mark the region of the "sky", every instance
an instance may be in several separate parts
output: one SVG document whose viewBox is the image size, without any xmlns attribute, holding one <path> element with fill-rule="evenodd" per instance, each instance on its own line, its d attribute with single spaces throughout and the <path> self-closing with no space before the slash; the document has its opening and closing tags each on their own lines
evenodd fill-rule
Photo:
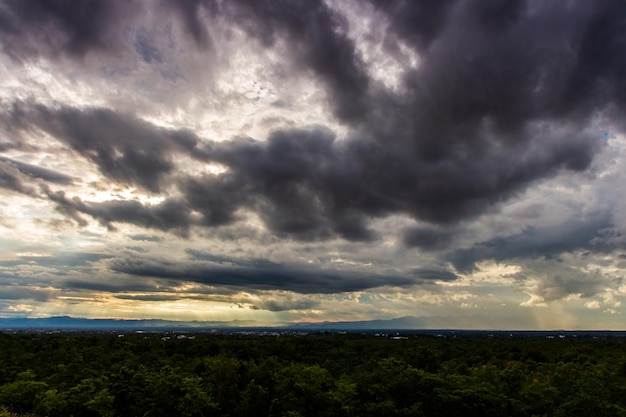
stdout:
<svg viewBox="0 0 626 417">
<path fill-rule="evenodd" d="M 624 1 L 374 0 L 0 0 L 0 317 L 157 318 L 175 320 L 252 320 L 263 323 L 375 320 L 411 316 L 442 326 L 469 329 L 625 329 L 626 267 L 626 5 Z"/>
</svg>

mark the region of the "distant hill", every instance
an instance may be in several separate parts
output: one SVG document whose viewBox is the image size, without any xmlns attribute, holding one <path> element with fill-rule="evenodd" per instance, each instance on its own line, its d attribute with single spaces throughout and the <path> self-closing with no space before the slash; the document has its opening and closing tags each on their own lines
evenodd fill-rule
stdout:
<svg viewBox="0 0 626 417">
<path fill-rule="evenodd" d="M 347 330 L 368 330 L 375 329 L 379 330 L 398 329 L 418 329 L 426 327 L 430 327 L 425 319 L 408 316 L 399 318 L 384 320 L 354 321 L 332 322 L 328 321 L 315 323 L 303 323 L 293 324 L 290 326 L 295 327 L 308 329 Z"/>
<path fill-rule="evenodd" d="M 77 318 L 66 316 L 55 316 L 46 318 L 0 318 L 0 329 L 86 329 L 133 329 L 184 328 L 194 329 L 205 328 L 248 328 L 254 327 L 275 328 L 290 328 L 306 330 L 333 330 L 409 329 L 432 328 L 433 324 L 430 320 L 413 317 L 404 317 L 388 320 L 357 321 L 306 323 L 265 323 L 251 320 L 245 321 L 240 320 L 228 321 L 177 321 L 154 319 L 99 319 Z"/>
<path fill-rule="evenodd" d="M 323 331 L 382 331 L 405 330 L 423 331 L 428 333 L 444 330 L 455 334 L 460 332 L 466 334 L 472 333 L 507 334 L 511 332 L 517 334 L 561 334 L 564 330 L 558 330 L 504 329 L 497 330 L 498 326 L 494 325 L 489 325 L 479 329 L 470 327 L 463 317 L 419 317 L 409 316 L 385 320 L 354 321 L 303 323 L 265 323 L 260 321 L 248 320 L 218 321 L 179 321 L 155 319 L 99 319 L 77 318 L 66 316 L 54 316 L 46 318 L 0 318 L 0 331 L 13 330 L 95 330 L 111 331 L 120 330 L 180 330 L 195 331 L 215 329 L 222 330 L 291 330 L 308 332 Z M 604 335 L 626 335 L 626 331 L 576 330 L 565 331 L 565 333 Z"/>
<path fill-rule="evenodd" d="M 218 327 L 234 327 L 257 326 L 259 322 L 238 320 L 232 321 L 205 322 L 191 321 L 175 321 L 155 319 L 137 319 L 133 320 L 123 319 L 98 319 L 76 318 L 65 316 L 55 316 L 47 318 L 0 318 L 0 329 L 112 329 L 138 329 L 173 328 L 195 328 Z"/>
<path fill-rule="evenodd" d="M 265 323 L 251 320 L 215 321 L 177 321 L 154 319 L 98 319 L 76 318 L 65 316 L 56 316 L 45 318 L 0 318 L 0 329 L 67 329 L 78 330 L 83 329 L 87 330 L 91 329 L 98 330 L 131 329 L 138 330 L 142 329 L 183 328 L 195 329 L 208 328 L 288 328 L 304 330 L 371 330 L 455 328 L 459 328 L 459 323 L 450 318 L 432 317 L 422 318 L 409 316 L 385 320 L 353 321 L 305 323 Z"/>
</svg>

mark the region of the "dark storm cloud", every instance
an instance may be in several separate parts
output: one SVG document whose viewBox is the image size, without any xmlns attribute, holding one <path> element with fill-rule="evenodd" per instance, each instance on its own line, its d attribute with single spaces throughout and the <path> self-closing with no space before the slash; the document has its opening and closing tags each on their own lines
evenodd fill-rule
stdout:
<svg viewBox="0 0 626 417">
<path fill-rule="evenodd" d="M 34 165 L 22 162 L 6 157 L 0 156 L 0 187 L 5 188 L 23 194 L 34 196 L 38 196 L 36 184 L 33 180 L 38 179 L 54 184 L 61 185 L 69 185 L 73 183 L 75 179 L 69 176 L 59 172 Z"/>
<path fill-rule="evenodd" d="M 507 237 L 500 237 L 475 245 L 471 248 L 454 250 L 448 259 L 459 272 L 467 273 L 476 269 L 476 262 L 484 260 L 493 260 L 497 262 L 513 259 L 542 257 L 547 258 L 554 258 L 561 254 L 578 250 L 589 250 L 606 251 L 612 246 L 609 241 L 607 245 L 606 235 L 612 228 L 610 217 L 605 213 L 594 213 L 586 218 L 578 220 L 572 220 L 556 225 L 538 228 L 534 227 L 527 227 L 522 233 Z"/>
<path fill-rule="evenodd" d="M 623 112 L 626 101 L 626 81 L 623 76 L 626 66 L 626 59 L 624 55 L 626 48 L 626 3 L 617 0 L 598 2 L 590 14 L 590 18 L 586 23 L 580 41 L 576 66 L 568 81 L 567 98 L 571 104 L 584 100 L 600 100 L 607 98 L 605 94 L 614 95 L 618 106 L 616 110 Z"/>
<path fill-rule="evenodd" d="M 114 229 L 112 223 L 117 222 L 129 223 L 148 228 L 153 228 L 166 231 L 173 231 L 182 235 L 186 234 L 191 222 L 189 209 L 182 203 L 176 200 L 167 200 L 161 203 L 152 205 L 146 205 L 134 200 L 114 200 L 96 203 L 82 201 L 79 197 L 68 198 L 63 191 L 53 191 L 43 188 L 50 200 L 57 204 L 57 210 L 78 222 L 81 225 L 85 225 L 85 220 L 79 215 L 86 214 L 93 217 L 107 227 Z"/>
<path fill-rule="evenodd" d="M 0 285 L 0 300 L 34 300 L 42 302 L 47 301 L 51 298 L 53 291 L 49 289 L 41 289 L 28 287 L 16 286 L 12 286 Z"/>
<path fill-rule="evenodd" d="M 52 56 L 63 53 L 73 56 L 82 56 L 91 50 L 110 51 L 120 40 L 116 31 L 120 20 L 139 12 L 139 2 L 131 1 L 85 0 L 4 0 L 0 5 L 0 37 L 4 51 L 14 58 L 21 58 L 40 54 Z"/>
<path fill-rule="evenodd" d="M 357 120 L 365 116 L 367 104 L 365 93 L 368 87 L 368 80 L 359 57 L 355 52 L 353 41 L 347 35 L 347 23 L 343 17 L 329 8 L 324 1 L 291 2 L 284 0 L 272 0 L 256 1 L 242 0 L 220 3 L 211 0 L 163 1 L 155 3 L 137 1 L 79 0 L 4 0 L 0 9 L 0 31 L 4 52 L 16 59 L 33 56 L 44 55 L 54 59 L 60 53 L 82 58 L 87 52 L 112 52 L 126 47 L 125 31 L 132 22 L 140 21 L 147 7 L 164 18 L 172 17 L 178 20 L 182 29 L 190 34 L 196 46 L 204 50 L 212 45 L 210 30 L 212 19 L 224 19 L 240 26 L 265 47 L 272 46 L 277 38 L 289 39 L 290 61 L 305 71 L 310 71 L 322 80 L 338 117 L 345 120 Z M 146 63 L 162 63 L 162 55 L 144 32 L 140 30 L 133 42 L 134 49 Z"/>
<path fill-rule="evenodd" d="M 429 9 L 433 4 L 429 2 L 390 2 L 382 8 L 391 12 L 391 24 L 387 29 L 388 34 L 397 34 L 423 54 L 418 70 L 406 72 L 401 97 L 372 97 L 389 106 L 386 111 L 382 106 L 372 118 L 371 127 L 377 142 L 386 154 L 374 158 L 369 168 L 377 172 L 390 172 L 391 181 L 379 178 L 380 190 L 403 203 L 402 210 L 418 218 L 440 223 L 450 223 L 477 214 L 510 197 L 538 179 L 550 176 L 563 169 L 579 171 L 586 169 L 601 146 L 598 133 L 589 129 L 592 117 L 615 106 L 623 109 L 623 78 L 616 74 L 624 65 L 623 58 L 626 48 L 624 32 L 616 29 L 625 23 L 624 4 L 620 2 L 603 2 L 593 7 L 586 3 L 575 3 L 568 9 L 551 2 L 510 2 L 466 1 L 436 6 L 441 26 L 411 30 L 397 20 Z M 604 52 L 600 61 L 588 56 L 589 43 Z M 407 244 L 416 242 L 407 235 Z"/>
<path fill-rule="evenodd" d="M 272 46 L 278 38 L 287 40 L 292 60 L 304 69 L 313 71 L 325 84 L 337 117 L 345 121 L 356 122 L 362 120 L 367 114 L 367 101 L 366 96 L 369 82 L 364 65 L 356 51 L 353 40 L 349 38 L 347 33 L 348 25 L 344 17 L 331 9 L 325 2 L 318 0 L 295 2 L 287 0 L 240 0 L 226 3 L 226 12 L 232 13 L 234 22 L 239 24 L 253 37 L 260 40 L 266 47 Z"/>
<path fill-rule="evenodd" d="M 62 185 L 67 185 L 72 183 L 74 179 L 71 177 L 56 171 L 25 163 L 8 158 L 0 156 L 0 164 L 8 164 L 13 166 L 21 173 L 30 177 L 42 179 L 49 182 Z"/>
<path fill-rule="evenodd" d="M 215 264 L 239 267 L 268 269 L 280 267 L 280 264 L 264 259 L 256 259 L 252 258 L 240 259 L 228 256 L 221 255 L 217 255 L 193 249 L 188 249 L 185 251 L 192 260 L 208 261 Z"/>
<path fill-rule="evenodd" d="M 216 263 L 208 262 L 185 262 L 184 264 L 152 259 L 118 259 L 109 263 L 109 268 L 114 271 L 140 277 L 169 280 L 171 282 L 193 282 L 208 285 L 251 288 L 257 290 L 283 290 L 306 294 L 323 293 L 328 294 L 364 290 L 388 285 L 404 287 L 424 283 L 419 279 L 397 275 L 383 275 L 350 271 L 339 271 L 261 261 L 261 262 L 232 259 L 226 260 L 225 258 Z"/>
<path fill-rule="evenodd" d="M 15 165 L 2 160 L 0 160 L 0 187 L 23 194 L 32 195 L 36 195 L 36 190 L 32 187 L 24 183 L 24 176 Z"/>
<path fill-rule="evenodd" d="M 69 279 L 62 283 L 63 288 L 70 290 L 83 290 L 105 292 L 111 293 L 134 292 L 159 292 L 159 285 L 148 280 L 143 281 L 135 279 L 131 281 L 127 280 L 109 280 L 108 282 L 89 280 Z"/>
<path fill-rule="evenodd" d="M 447 18 L 447 14 L 456 0 L 426 0 L 418 1 L 396 0 L 371 0 L 377 9 L 383 10 L 389 17 L 391 22 L 388 31 L 388 36 L 401 38 L 413 45 L 421 52 L 425 52 L 443 29 Z M 390 38 L 387 42 L 387 47 L 395 48 L 396 46 Z M 500 4 L 506 4 L 510 2 L 503 2 Z"/>
<path fill-rule="evenodd" d="M 166 9 L 174 12 L 181 19 L 183 29 L 190 34 L 198 45 L 203 48 L 209 47 L 211 43 L 210 35 L 207 29 L 207 22 L 203 20 L 202 15 L 205 10 L 215 13 L 216 4 L 211 0 L 191 0 L 181 1 L 161 0 L 160 4 Z"/>
<path fill-rule="evenodd" d="M 63 215 L 72 219 L 80 226 L 85 226 L 89 223 L 80 215 L 80 212 L 85 210 L 87 207 L 77 196 L 71 199 L 66 197 L 64 191 L 53 191 L 48 187 L 42 187 L 42 190 L 52 202 L 56 203 L 56 210 Z"/>
<path fill-rule="evenodd" d="M 131 116 L 122 115 L 112 110 L 99 108 L 80 109 L 67 107 L 52 109 L 39 106 L 33 109 L 25 110 L 39 127 L 70 146 L 84 157 L 96 164 L 102 173 L 110 179 L 125 184 L 134 184 L 153 192 L 159 191 L 166 177 L 175 168 L 171 158 L 173 153 L 184 153 L 194 157 L 202 157 L 204 151 L 198 147 L 198 138 L 189 131 L 163 129 Z"/>
<path fill-rule="evenodd" d="M 624 25 L 624 3 L 617 1 L 598 2 L 591 6 L 587 3 L 579 3 L 565 7 L 565 3 L 512 1 L 502 2 L 490 1 L 457 1 L 447 17 L 417 71 L 406 74 L 405 83 L 410 105 L 398 110 L 409 111 L 414 117 L 414 133 L 419 151 L 428 158 L 448 158 L 456 152 L 463 151 L 480 154 L 489 146 L 490 135 L 503 146 L 526 145 L 533 137 L 531 122 L 560 123 L 586 123 L 595 110 L 608 109 L 611 102 L 620 101 L 623 94 L 623 79 L 616 73 L 623 69 L 624 32 L 618 29 Z M 414 2 L 405 2 L 401 6 L 412 10 Z M 591 53 L 601 50 L 602 59 Z M 407 31 L 400 27 L 397 32 L 402 34 Z M 588 154 L 583 148 L 580 153 Z"/>
<path fill-rule="evenodd" d="M 355 128 L 350 138 L 339 143 L 331 132 L 323 129 L 284 129 L 273 132 L 265 143 L 242 139 L 217 146 L 209 157 L 231 169 L 221 176 L 190 179 L 184 189 L 191 206 L 204 215 L 206 225 L 228 224 L 237 220 L 237 209 L 253 208 L 275 234 L 305 239 L 339 236 L 351 240 L 370 240 L 376 237 L 368 227 L 369 220 L 400 212 L 421 220 L 447 225 L 481 214 L 538 180 L 566 170 L 579 171 L 587 169 L 603 143 L 591 124 L 593 116 L 621 105 L 620 86 L 623 81 L 616 75 L 625 51 L 624 34 L 616 30 L 624 20 L 615 1 L 610 7 L 576 4 L 566 11 L 554 5 L 519 2 L 468 1 L 455 3 L 397 2 L 378 6 L 391 17 L 387 36 L 397 35 L 423 55 L 419 69 L 405 72 L 403 88 L 398 94 L 369 89 L 369 83 L 347 83 L 358 86 L 360 93 L 356 106 L 366 97 L 368 112 L 354 114 L 368 129 Z M 279 10 L 268 4 L 238 2 L 235 10 L 243 11 L 236 21 L 269 45 L 288 32 L 287 42 L 305 42 L 305 50 L 317 50 L 317 42 L 343 46 L 349 59 L 338 67 L 319 65 L 340 79 L 345 71 L 360 79 L 363 73 L 355 56 L 354 44 L 342 38 L 307 37 L 308 24 L 300 24 L 293 3 Z M 452 233 L 433 228 L 409 231 L 405 236 L 405 244 L 429 249 L 440 248 L 452 238 Z M 596 43 L 598 20 L 605 23 L 603 48 L 612 58 L 603 58 L 597 69 L 592 62 L 580 62 L 578 54 L 587 54 L 587 45 Z M 334 14 L 314 2 L 298 9 L 302 16 L 313 16 L 311 25 L 333 25 Z M 417 23 L 432 11 L 436 18 L 431 24 L 410 26 L 404 16 L 418 16 Z M 322 77 L 332 91 L 333 77 Z M 251 16 L 264 17 L 257 22 L 248 22 Z"/>
<path fill-rule="evenodd" d="M 204 215 L 206 225 L 227 224 L 236 220 L 235 213 L 239 208 L 251 208 L 258 212 L 269 229 L 279 235 L 296 237 L 301 239 L 324 238 L 337 234 L 349 240 L 369 240 L 373 235 L 367 228 L 365 215 L 378 209 L 373 205 L 368 206 L 366 201 L 353 210 L 350 200 L 375 200 L 371 197 L 364 178 L 358 178 L 359 172 L 353 169 L 340 148 L 335 145 L 334 135 L 326 129 L 295 130 L 275 132 L 264 142 L 242 139 L 216 145 L 209 158 L 231 168 L 223 175 L 189 179 L 184 188 L 190 206 Z"/>
<path fill-rule="evenodd" d="M 441 269 L 422 268 L 418 268 L 411 271 L 412 275 L 426 282 L 431 281 L 454 281 L 459 278 L 457 275 L 447 270 Z"/>
<path fill-rule="evenodd" d="M 440 228 L 429 226 L 425 226 L 421 227 L 415 227 L 406 230 L 403 236 L 403 240 L 406 247 L 417 247 L 423 250 L 428 251 L 442 250 L 452 243 L 456 230 L 452 229 Z"/>
<path fill-rule="evenodd" d="M 580 154 L 591 155 L 599 142 L 577 133 L 567 137 L 546 138 L 555 142 L 552 149 L 548 146 L 501 153 L 492 148 L 479 158 L 467 158 L 462 152 L 447 159 L 428 162 L 412 158 L 391 142 L 385 147 L 373 141 L 351 139 L 338 142 L 332 133 L 322 128 L 274 131 L 266 142 L 241 139 L 216 145 L 208 158 L 231 168 L 222 175 L 190 179 L 184 189 L 191 206 L 204 215 L 207 225 L 227 224 L 236 220 L 235 212 L 240 208 L 253 208 L 275 234 L 305 239 L 325 238 L 337 235 L 349 240 L 364 241 L 375 239 L 375 234 L 367 227 L 370 219 L 397 213 L 409 214 L 415 218 L 443 224 L 452 223 L 480 213 L 524 187 L 528 182 L 556 172 L 560 169 L 583 169 L 590 161 Z M 406 244 L 419 247 L 419 231 L 406 236 Z M 422 246 L 427 245 L 422 235 Z"/>
<path fill-rule="evenodd" d="M 594 118 L 619 127 L 618 115 L 625 114 L 626 106 L 626 3 L 620 1 L 582 2 L 556 2 L 472 0 L 464 1 L 374 1 L 374 10 L 387 16 L 384 49 L 392 56 L 399 54 L 398 39 L 420 56 L 417 68 L 406 68 L 395 91 L 370 78 L 343 17 L 323 1 L 238 1 L 228 2 L 195 1 L 166 3 L 159 13 L 170 11 L 187 23 L 196 43 L 209 42 L 212 18 L 237 25 L 266 49 L 285 44 L 288 59 L 304 74 L 314 74 L 327 93 L 337 119 L 350 128 L 348 138 L 340 141 L 326 128 L 278 129 L 263 142 L 243 138 L 202 148 L 193 134 L 162 129 L 141 120 L 103 109 L 40 108 L 30 113 L 37 125 L 97 165 L 102 173 L 116 182 L 138 185 L 152 192 L 162 192 L 175 168 L 171 153 L 181 152 L 201 160 L 217 162 L 228 168 L 223 174 L 181 178 L 176 183 L 184 198 L 166 206 L 143 206 L 137 202 L 89 204 L 51 193 L 68 215 L 89 214 L 104 222 L 126 221 L 163 230 L 184 229 L 190 224 L 189 212 L 199 212 L 205 227 L 229 225 L 243 218 L 246 210 L 257 212 L 268 228 L 278 236 L 305 240 L 338 237 L 355 241 L 371 241 L 378 236 L 369 228 L 370 220 L 400 213 L 438 226 L 405 232 L 404 244 L 428 250 L 440 249 L 453 238 L 450 226 L 487 212 L 537 181 L 565 171 L 584 171 L 604 144 Z M 22 8 L 15 2 L 6 2 L 1 15 L 5 33 L 30 30 L 48 14 L 65 33 L 82 33 L 72 11 L 66 18 L 53 17 L 66 12 L 54 0 L 50 9 L 34 0 Z M 97 46 L 115 22 L 100 22 L 85 30 L 85 42 L 66 48 L 77 53 Z M 135 47 L 144 60 L 159 60 L 146 32 L 140 32 Z M 137 3 L 98 2 L 104 20 L 120 13 L 117 8 L 135 8 Z M 8 21 L 26 22 L 22 28 L 13 27 Z M 182 216 L 176 221 L 166 213 Z"/>
<path fill-rule="evenodd" d="M 164 230 L 172 230 L 179 231 L 184 233 L 189 226 L 190 222 L 188 208 L 183 204 L 174 200 L 168 200 L 158 204 L 152 205 L 144 205 L 137 201 L 110 201 L 99 203 L 91 203 L 83 207 L 85 213 L 90 215 L 107 225 L 113 222 L 123 222 L 130 223 L 145 227 L 149 227 Z"/>
</svg>

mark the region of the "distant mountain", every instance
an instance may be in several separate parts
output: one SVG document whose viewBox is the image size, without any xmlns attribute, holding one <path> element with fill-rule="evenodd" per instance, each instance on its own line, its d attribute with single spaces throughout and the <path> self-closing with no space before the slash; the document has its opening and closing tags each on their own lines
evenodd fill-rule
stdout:
<svg viewBox="0 0 626 417">
<path fill-rule="evenodd" d="M 289 328 L 305 330 L 373 330 L 455 328 L 454 319 L 433 317 L 421 318 L 409 316 L 387 320 L 354 321 L 306 323 L 277 323 L 269 324 L 251 320 L 217 321 L 177 321 L 154 319 L 138 319 L 134 320 L 122 319 L 98 319 L 76 318 L 65 316 L 55 316 L 47 318 L 0 318 L 0 329 L 56 329 L 61 330 L 65 329 L 78 330 L 100 329 L 104 330 L 127 329 L 186 328 L 192 329 L 209 328 L 252 328 L 256 327 L 271 328 Z"/>
<path fill-rule="evenodd" d="M 449 317 L 422 317 L 406 316 L 403 317 L 385 320 L 353 321 L 310 323 L 301 323 L 289 325 L 292 327 L 307 329 L 333 330 L 387 330 L 446 329 L 452 329 L 459 328 L 463 325 L 458 319 Z"/>
<path fill-rule="evenodd" d="M 292 324 L 293 327 L 308 329 L 343 330 L 366 330 L 375 329 L 379 330 L 398 329 L 417 329 L 425 327 L 427 324 L 424 319 L 415 317 L 408 316 L 399 318 L 384 320 L 354 321 L 330 322 L 331 321 L 312 323 L 302 323 Z"/>
<path fill-rule="evenodd" d="M 70 329 L 74 330 L 83 329 L 87 330 L 92 329 L 138 329 L 173 328 L 195 328 L 218 327 L 244 327 L 248 326 L 252 327 L 262 325 L 258 322 L 237 320 L 231 321 L 201 322 L 197 321 L 177 321 L 154 319 L 138 319 L 134 320 L 122 319 L 98 319 L 76 318 L 65 316 L 55 316 L 47 318 L 0 318 L 0 329 Z"/>
<path fill-rule="evenodd" d="M 176 330 L 196 331 L 216 329 L 223 330 L 271 330 L 275 331 L 290 330 L 307 332 L 324 331 L 392 331 L 397 330 L 433 332 L 447 332 L 457 334 L 461 332 L 465 334 L 476 333 L 527 335 L 550 334 L 569 332 L 584 334 L 622 336 L 626 337 L 626 331 L 575 330 L 532 330 L 532 327 L 512 329 L 498 329 L 497 318 L 490 322 L 485 320 L 482 328 L 472 327 L 465 317 L 438 317 L 434 316 L 426 317 L 417 317 L 409 316 L 385 320 L 353 321 L 305 323 L 267 323 L 251 320 L 215 321 L 178 321 L 154 319 L 98 319 L 76 318 L 65 316 L 56 316 L 45 318 L 0 318 L 0 331 L 13 330 L 45 330 L 104 331 L 143 330 L 147 331 Z"/>
</svg>

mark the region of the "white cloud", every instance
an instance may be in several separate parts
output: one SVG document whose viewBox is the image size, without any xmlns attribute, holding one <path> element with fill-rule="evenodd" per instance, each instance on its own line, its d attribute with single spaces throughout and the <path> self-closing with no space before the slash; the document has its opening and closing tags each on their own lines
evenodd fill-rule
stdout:
<svg viewBox="0 0 626 417">
<path fill-rule="evenodd" d="M 585 307 L 589 308 L 590 309 L 597 309 L 601 308 L 601 305 L 599 301 L 597 300 L 591 300 L 593 301 L 588 301 L 584 303 Z"/>
</svg>

